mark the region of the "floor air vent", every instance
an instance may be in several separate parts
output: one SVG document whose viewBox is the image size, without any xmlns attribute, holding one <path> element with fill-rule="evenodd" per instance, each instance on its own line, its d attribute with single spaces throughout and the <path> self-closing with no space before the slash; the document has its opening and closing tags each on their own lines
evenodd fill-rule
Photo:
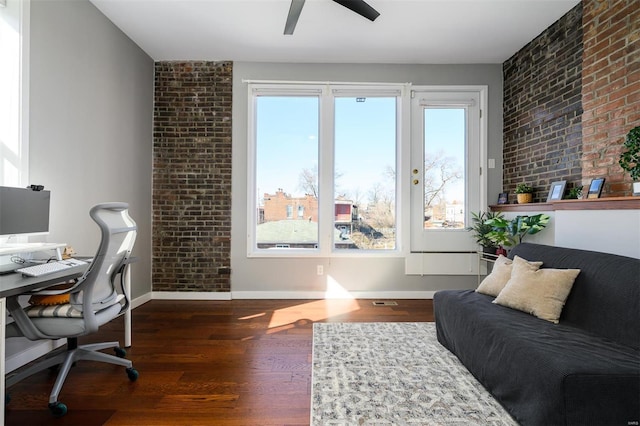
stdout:
<svg viewBox="0 0 640 426">
<path fill-rule="evenodd" d="M 393 301 L 374 301 L 372 302 L 374 306 L 397 306 L 398 304 L 397 302 Z"/>
</svg>

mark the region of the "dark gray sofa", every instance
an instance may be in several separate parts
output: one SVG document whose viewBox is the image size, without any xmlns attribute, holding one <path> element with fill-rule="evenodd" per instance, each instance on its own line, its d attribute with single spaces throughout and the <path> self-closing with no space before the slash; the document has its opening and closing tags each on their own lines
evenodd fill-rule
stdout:
<svg viewBox="0 0 640 426">
<path fill-rule="evenodd" d="M 521 425 L 637 425 L 640 420 L 640 260 L 632 258 L 590 251 L 523 243 L 513 248 L 508 257 L 519 256 L 530 261 L 543 261 L 543 267 L 563 269 L 576 268 L 581 270 L 568 297 L 558 324 L 540 319 L 526 313 L 491 303 L 494 298 L 469 290 L 446 290 L 434 294 L 434 307 L 438 341 L 453 353 Z"/>
</svg>

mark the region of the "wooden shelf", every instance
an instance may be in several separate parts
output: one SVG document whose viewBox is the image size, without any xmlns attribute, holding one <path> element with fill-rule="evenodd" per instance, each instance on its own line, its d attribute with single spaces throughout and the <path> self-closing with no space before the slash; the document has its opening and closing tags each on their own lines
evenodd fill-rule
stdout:
<svg viewBox="0 0 640 426">
<path fill-rule="evenodd" d="M 549 211 L 553 211 L 553 203 L 527 203 L 525 204 L 512 204 L 494 205 L 490 205 L 489 207 L 491 211 L 510 212 L 532 212 Z"/>
<path fill-rule="evenodd" d="M 640 197 L 637 196 L 633 197 L 614 197 L 591 199 L 569 200 L 564 200 L 553 202 L 554 210 L 615 210 L 640 209 Z"/>
<path fill-rule="evenodd" d="M 538 212 L 547 211 L 570 210 L 640 210 L 640 197 L 636 196 L 632 197 L 611 197 L 592 199 L 562 200 L 545 203 L 512 204 L 500 205 L 489 205 L 490 211 L 511 212 Z"/>
</svg>

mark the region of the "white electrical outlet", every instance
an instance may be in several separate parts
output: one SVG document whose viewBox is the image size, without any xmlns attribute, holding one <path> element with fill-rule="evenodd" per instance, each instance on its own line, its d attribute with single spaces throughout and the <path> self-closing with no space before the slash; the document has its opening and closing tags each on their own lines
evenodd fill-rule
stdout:
<svg viewBox="0 0 640 426">
<path fill-rule="evenodd" d="M 496 167 L 495 159 L 493 158 L 489 158 L 488 161 L 488 168 L 492 169 Z"/>
<path fill-rule="evenodd" d="M 323 265 L 317 265 L 317 275 L 323 275 Z"/>
</svg>

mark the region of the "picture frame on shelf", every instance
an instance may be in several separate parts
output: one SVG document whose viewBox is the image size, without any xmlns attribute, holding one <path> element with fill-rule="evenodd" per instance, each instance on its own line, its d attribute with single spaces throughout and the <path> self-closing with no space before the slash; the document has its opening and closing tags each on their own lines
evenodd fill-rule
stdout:
<svg viewBox="0 0 640 426">
<path fill-rule="evenodd" d="M 605 178 L 594 178 L 591 182 L 588 190 L 587 197 L 589 199 L 600 198 L 601 193 L 604 185 Z"/>
<path fill-rule="evenodd" d="M 550 188 L 547 199 L 547 202 L 562 200 L 565 191 L 566 181 L 557 181 L 551 183 Z"/>
<path fill-rule="evenodd" d="M 506 192 L 502 192 L 504 193 L 499 193 L 499 195 L 497 203 L 499 205 L 508 204 L 508 193 Z"/>
</svg>

